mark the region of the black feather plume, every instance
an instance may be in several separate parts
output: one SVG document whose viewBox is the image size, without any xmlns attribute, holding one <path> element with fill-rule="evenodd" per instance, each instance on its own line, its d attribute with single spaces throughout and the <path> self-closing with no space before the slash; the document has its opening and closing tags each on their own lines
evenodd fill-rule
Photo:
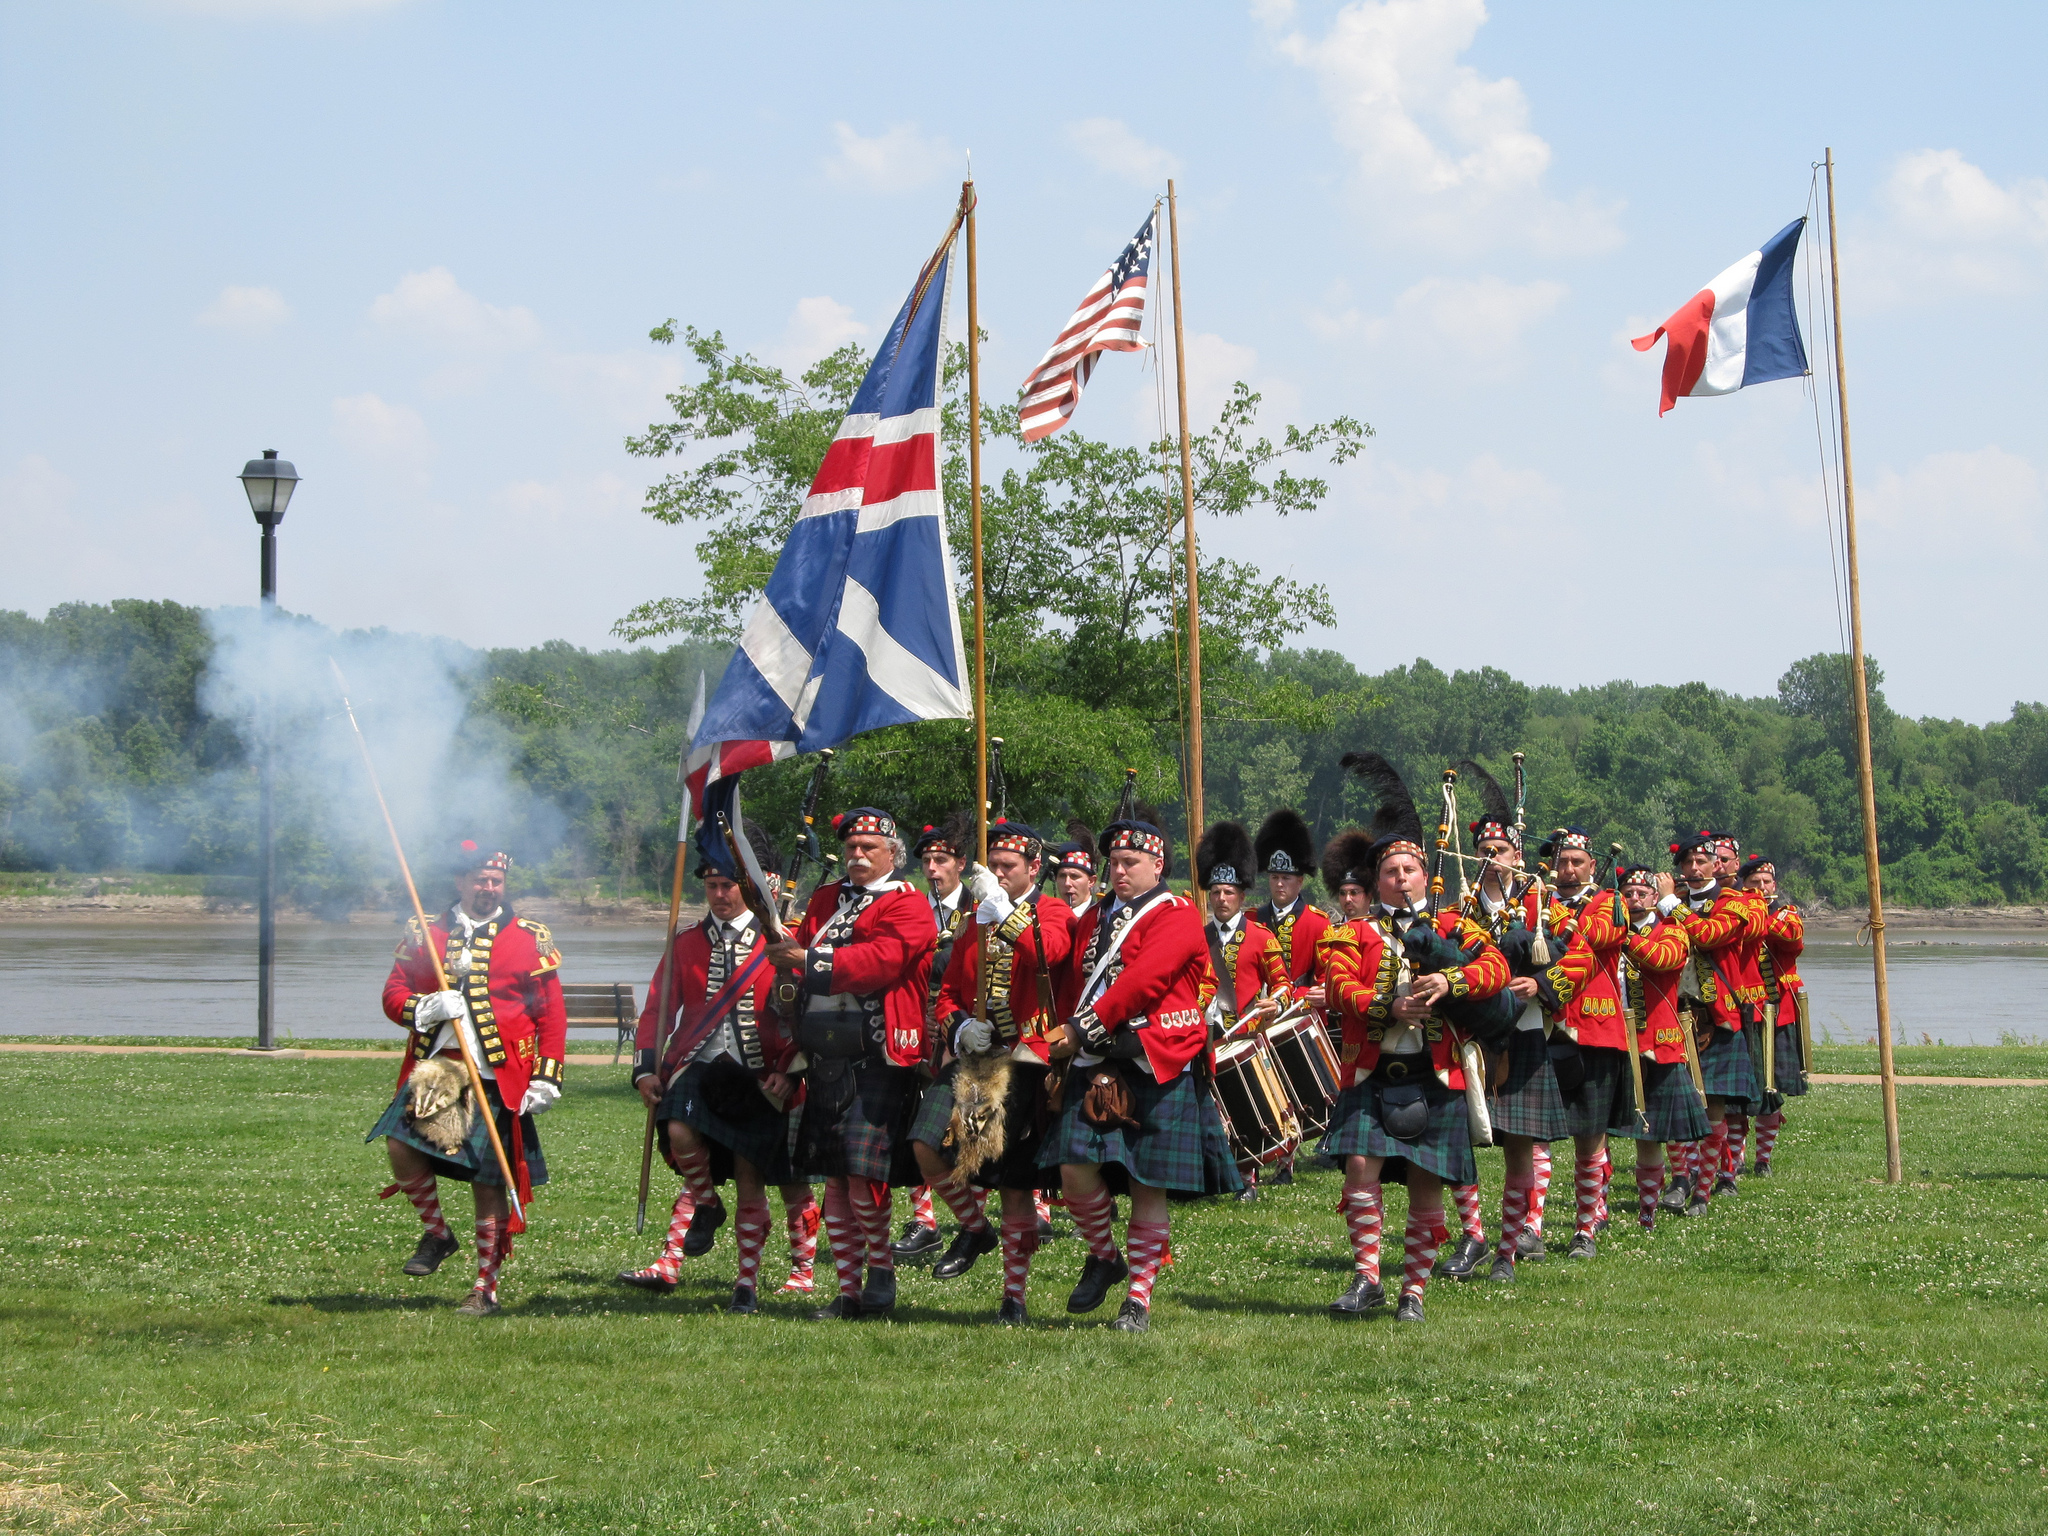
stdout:
<svg viewBox="0 0 2048 1536">
<path fill-rule="evenodd" d="M 1454 764 L 1461 784 L 1477 783 L 1481 793 L 1483 814 L 1512 827 L 1513 821 L 1512 806 L 1499 784 L 1485 768 L 1474 760 L 1466 759 Z"/>
<path fill-rule="evenodd" d="M 1372 792 L 1376 803 L 1368 829 L 1375 841 L 1390 836 L 1400 836 L 1421 844 L 1424 836 L 1423 825 L 1410 793 L 1397 769 L 1377 752 L 1347 753 L 1341 760 L 1341 766 L 1363 781 Z"/>
</svg>

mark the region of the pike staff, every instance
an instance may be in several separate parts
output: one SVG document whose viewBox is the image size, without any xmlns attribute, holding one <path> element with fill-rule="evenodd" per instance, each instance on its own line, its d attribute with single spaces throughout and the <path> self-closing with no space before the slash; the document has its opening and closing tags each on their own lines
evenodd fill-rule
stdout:
<svg viewBox="0 0 2048 1536">
<path fill-rule="evenodd" d="M 420 931 L 422 946 L 433 967 L 438 991 L 449 991 L 441 954 L 431 945 L 431 931 L 368 749 L 366 739 L 354 714 L 344 675 L 330 656 L 330 662 L 367 775 L 390 838 Z M 456 1028 L 455 1032 L 470 1087 L 504 1182 L 514 1233 L 524 1231 L 525 1223 L 516 1180 L 499 1134 L 466 1026 Z"/>
<path fill-rule="evenodd" d="M 673 989 L 672 981 L 674 949 L 687 857 L 691 806 L 687 772 L 691 743 L 685 739 L 678 775 L 683 782 L 675 861 L 662 957 L 654 1058 L 657 1078 L 666 1054 Z M 651 1168 L 656 1130 L 657 1102 L 648 1106 L 645 1122 L 635 1221 L 636 1235 L 644 1231 L 651 1178 Z M 701 709 L 701 677 L 698 713 Z"/>
</svg>

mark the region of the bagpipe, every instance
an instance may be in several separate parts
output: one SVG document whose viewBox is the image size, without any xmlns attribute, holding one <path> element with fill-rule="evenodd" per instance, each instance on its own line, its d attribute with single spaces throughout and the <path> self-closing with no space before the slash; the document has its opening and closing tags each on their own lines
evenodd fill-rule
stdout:
<svg viewBox="0 0 2048 1536">
<path fill-rule="evenodd" d="M 1480 957 L 1485 941 L 1465 944 L 1440 932 L 1438 924 L 1444 905 L 1444 871 L 1456 814 L 1456 768 L 1444 769 L 1441 787 L 1441 813 L 1429 873 L 1428 921 L 1411 924 L 1402 940 L 1403 953 L 1413 974 L 1435 974 L 1464 966 Z M 1443 999 L 1434 1011 L 1474 1041 L 1491 1049 L 1504 1045 L 1521 1013 L 1520 1001 L 1505 989 L 1487 998 Z"/>
</svg>

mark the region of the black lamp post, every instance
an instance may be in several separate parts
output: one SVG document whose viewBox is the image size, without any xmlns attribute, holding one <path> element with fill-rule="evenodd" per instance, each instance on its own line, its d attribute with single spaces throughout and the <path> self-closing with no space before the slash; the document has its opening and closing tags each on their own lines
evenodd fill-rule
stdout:
<svg viewBox="0 0 2048 1536">
<path fill-rule="evenodd" d="M 274 892 L 273 749 L 267 674 L 269 645 L 265 643 L 265 684 L 258 699 L 259 809 L 258 891 L 259 923 L 257 1050 L 274 1050 L 274 971 L 275 949 Z M 259 618 L 266 631 L 276 606 L 276 527 L 282 520 L 299 478 L 291 462 L 279 460 L 276 450 L 265 450 L 261 458 L 247 462 L 240 478 L 261 531 Z"/>
</svg>

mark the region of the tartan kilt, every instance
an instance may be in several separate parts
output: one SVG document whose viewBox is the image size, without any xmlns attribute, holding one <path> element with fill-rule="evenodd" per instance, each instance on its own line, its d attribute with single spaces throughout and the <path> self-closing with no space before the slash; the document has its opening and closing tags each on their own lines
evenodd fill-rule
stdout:
<svg viewBox="0 0 2048 1536">
<path fill-rule="evenodd" d="M 385 1135 L 422 1153 L 436 1177 L 500 1188 L 504 1185 L 482 1116 L 476 1118 L 463 1147 L 453 1159 L 413 1133 L 402 1087 L 365 1138 L 366 1142 Z M 532 1187 L 537 1188 L 547 1183 L 548 1174 L 533 1114 L 516 1117 L 522 1152 Z M 494 1079 L 484 1079 L 484 1086 L 508 1160 L 514 1158 L 514 1117 L 505 1106 Z"/>
<path fill-rule="evenodd" d="M 1579 1095 L 1567 1106 L 1573 1136 L 1606 1134 L 1632 1137 L 1636 1134 L 1634 1087 L 1626 1053 L 1623 1049 L 1580 1045 L 1586 1076 Z"/>
<path fill-rule="evenodd" d="M 1737 1033 L 1715 1025 L 1710 1043 L 1699 1055 L 1704 1094 L 1739 1103 L 1753 1103 L 1760 1099 L 1759 1074 L 1749 1038 L 1749 1028 Z"/>
<path fill-rule="evenodd" d="M 1643 1066 L 1647 1116 L 1651 1139 L 1668 1143 L 1684 1143 L 1699 1140 L 1708 1134 L 1709 1128 L 1703 1103 L 1691 1080 L 1690 1069 L 1686 1062 L 1661 1063 L 1645 1059 Z"/>
<path fill-rule="evenodd" d="M 798 1182 L 789 1144 L 789 1114 L 779 1110 L 760 1092 L 754 1074 L 723 1055 L 712 1062 L 693 1061 L 671 1083 L 656 1109 L 657 1128 L 666 1147 L 665 1122 L 677 1119 L 698 1133 L 710 1155 L 712 1181 L 719 1185 L 733 1178 L 736 1159 L 745 1159 L 771 1186 Z"/>
<path fill-rule="evenodd" d="M 902 1188 L 921 1184 L 908 1132 L 917 1107 L 918 1069 L 863 1059 L 851 1062 L 813 1062 L 807 1079 L 806 1098 L 799 1126 L 795 1163 L 797 1178 L 858 1178 Z"/>
<path fill-rule="evenodd" d="M 1042 1167 L 1039 1160 L 1046 1126 L 1043 1103 L 1046 1067 L 1013 1060 L 1005 1109 L 1005 1151 L 1001 1158 L 980 1168 L 970 1182 L 974 1187 L 1055 1190 L 1061 1185 L 1057 1166 Z M 911 1139 L 929 1146 L 948 1169 L 956 1166 L 957 1150 L 947 1141 L 954 1107 L 953 1080 L 958 1062 L 949 1063 L 924 1095 L 912 1127 Z"/>
<path fill-rule="evenodd" d="M 1774 1036 L 1776 1088 L 1785 1098 L 1804 1096 L 1809 1091 L 1804 1067 L 1801 1061 L 1796 1022 L 1771 1030 Z M 1755 1029 L 1760 1044 L 1752 1046 L 1752 1064 L 1757 1087 L 1756 1098 L 1760 1105 L 1765 1083 L 1760 1045 L 1763 1028 L 1759 1026 Z"/>
<path fill-rule="evenodd" d="M 1382 1182 L 1392 1182 L 1405 1176 L 1405 1165 L 1412 1165 L 1455 1185 L 1476 1184 L 1478 1175 L 1470 1140 L 1469 1120 L 1464 1094 L 1444 1086 L 1431 1075 L 1423 1083 L 1429 1113 L 1424 1134 L 1415 1141 L 1398 1141 L 1387 1134 L 1381 1120 L 1375 1085 L 1369 1081 L 1344 1090 L 1333 1109 L 1330 1125 L 1318 1147 L 1319 1155 L 1340 1160 L 1349 1156 L 1379 1157 L 1401 1165 L 1382 1168 Z"/>
<path fill-rule="evenodd" d="M 1546 1037 L 1541 1030 L 1517 1030 L 1509 1036 L 1507 1077 L 1498 1093 L 1488 1093 L 1489 1115 L 1498 1139 L 1502 1133 L 1525 1136 L 1540 1141 L 1562 1140 L 1571 1134 L 1572 1121 L 1546 1053 Z"/>
<path fill-rule="evenodd" d="M 1047 1169 L 1063 1164 L 1099 1164 L 1105 1181 L 1116 1193 L 1127 1193 L 1132 1181 L 1188 1197 L 1234 1192 L 1244 1187 L 1214 1100 L 1193 1071 L 1185 1071 L 1163 1086 L 1141 1063 L 1124 1068 L 1139 1130 L 1097 1129 L 1080 1118 L 1083 1101 L 1093 1068 L 1070 1066 L 1063 1084 L 1062 1109 L 1045 1136 L 1038 1157 Z"/>
</svg>

